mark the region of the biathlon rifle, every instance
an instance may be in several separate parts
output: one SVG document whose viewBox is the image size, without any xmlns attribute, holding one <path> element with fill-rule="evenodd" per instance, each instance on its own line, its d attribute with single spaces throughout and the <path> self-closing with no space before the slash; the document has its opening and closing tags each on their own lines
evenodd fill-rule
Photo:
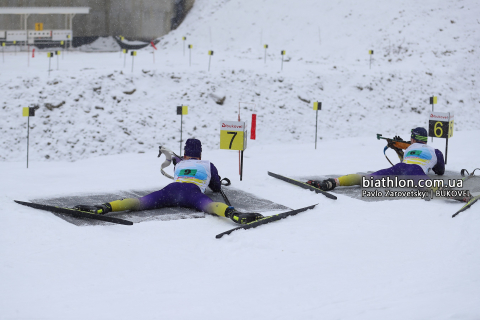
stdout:
<svg viewBox="0 0 480 320">
<path fill-rule="evenodd" d="M 389 159 L 386 154 L 386 149 L 391 148 L 396 152 L 398 156 L 401 161 L 403 160 L 403 150 L 407 149 L 411 144 L 410 142 L 404 141 L 398 136 L 396 136 L 393 138 L 387 138 L 382 136 L 382 134 L 377 134 L 377 138 L 378 140 L 382 139 L 387 140 L 387 145 L 384 149 L 384 154 L 386 158 L 393 167 L 392 163 Z"/>
<path fill-rule="evenodd" d="M 163 154 L 164 154 L 166 158 L 164 162 L 162 163 L 161 167 L 161 171 L 162 175 L 166 176 L 167 178 L 174 179 L 174 177 L 166 173 L 163 169 L 167 167 L 171 164 L 172 160 L 172 155 L 174 155 L 176 157 L 181 158 L 168 148 L 161 146 L 159 146 L 159 152 L 158 157 L 159 157 Z"/>
</svg>

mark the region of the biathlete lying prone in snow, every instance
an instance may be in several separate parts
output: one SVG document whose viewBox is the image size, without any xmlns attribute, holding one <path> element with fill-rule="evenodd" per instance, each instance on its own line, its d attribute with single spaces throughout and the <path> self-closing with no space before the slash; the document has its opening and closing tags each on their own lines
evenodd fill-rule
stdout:
<svg viewBox="0 0 480 320">
<path fill-rule="evenodd" d="M 426 128 L 418 127 L 411 130 L 411 144 L 404 152 L 396 147 L 395 150 L 399 156 L 401 162 L 390 168 L 377 171 L 368 175 L 367 177 L 384 176 L 394 175 L 399 176 L 418 176 L 426 179 L 430 179 L 427 174 L 431 169 L 438 175 L 444 175 L 445 169 L 444 158 L 442 152 L 427 145 L 427 133 Z M 362 175 L 358 174 L 350 174 L 333 179 L 332 178 L 321 181 L 310 180 L 307 183 L 324 191 L 332 190 L 338 186 L 346 186 L 361 185 Z M 397 140 L 401 140 L 398 136 Z"/>
<path fill-rule="evenodd" d="M 98 205 L 80 205 L 73 207 L 78 210 L 87 211 L 96 214 L 105 214 L 111 212 L 115 212 L 129 210 L 137 211 L 142 210 L 157 209 L 167 207 L 181 207 L 192 208 L 207 213 L 229 218 L 239 224 L 246 224 L 257 220 L 263 217 L 260 213 L 242 213 L 237 211 L 232 207 L 220 202 L 215 202 L 204 194 L 207 186 L 215 192 L 221 192 L 221 182 L 216 168 L 213 163 L 201 159 L 202 146 L 200 140 L 196 139 L 188 139 L 185 144 L 183 160 L 182 158 L 176 158 L 174 177 L 174 181 L 162 189 L 140 198 L 128 198 Z"/>
</svg>

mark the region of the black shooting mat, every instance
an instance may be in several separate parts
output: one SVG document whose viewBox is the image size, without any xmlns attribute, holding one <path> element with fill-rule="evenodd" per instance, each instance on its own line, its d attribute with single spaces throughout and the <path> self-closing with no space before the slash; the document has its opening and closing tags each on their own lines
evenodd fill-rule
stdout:
<svg viewBox="0 0 480 320">
<path fill-rule="evenodd" d="M 61 207 L 68 208 L 81 204 L 88 205 L 100 204 L 126 198 L 138 198 L 158 190 L 133 190 L 131 191 L 119 191 L 114 193 L 100 194 L 87 194 L 54 198 L 34 199 L 30 202 Z M 128 211 L 106 214 L 109 216 L 127 220 L 137 223 L 148 221 L 157 220 L 163 221 L 184 219 L 205 218 L 205 213 L 186 208 L 174 207 L 168 207 L 159 209 L 138 211 Z M 223 190 L 230 202 L 238 211 L 247 212 L 261 212 L 283 210 L 290 210 L 290 208 L 256 196 L 238 189 L 224 186 Z M 84 219 L 56 213 L 52 213 L 66 221 L 79 226 L 104 225 L 111 223 L 87 218 Z M 220 193 L 214 193 L 207 189 L 206 193 L 213 201 L 225 203 Z"/>
<path fill-rule="evenodd" d="M 333 190 L 329 191 L 330 193 L 342 195 L 368 202 L 385 201 L 392 200 L 405 199 L 407 198 L 395 197 L 362 197 L 362 191 L 363 189 L 359 186 L 348 186 L 344 187 L 338 187 Z M 472 193 L 476 194 L 480 192 L 480 174 L 477 170 L 474 174 L 479 174 L 472 177 L 465 181 L 461 190 L 468 190 Z M 460 172 L 450 171 L 446 170 L 443 176 L 439 176 L 433 173 L 428 175 L 431 179 L 441 179 L 445 181 L 448 179 L 462 179 Z M 337 178 L 342 175 L 327 175 L 325 176 L 312 176 L 292 177 L 292 178 L 300 181 L 305 182 L 309 180 L 324 180 L 330 178 Z M 373 171 L 366 172 L 358 172 L 357 174 L 365 175 L 373 173 Z M 394 189 L 400 191 L 405 191 L 409 189 Z M 384 189 L 377 189 L 381 191 Z"/>
</svg>

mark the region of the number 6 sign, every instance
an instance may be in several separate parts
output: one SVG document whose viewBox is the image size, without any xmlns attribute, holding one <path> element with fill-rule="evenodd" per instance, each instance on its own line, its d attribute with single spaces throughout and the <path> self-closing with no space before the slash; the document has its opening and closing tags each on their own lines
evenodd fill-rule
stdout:
<svg viewBox="0 0 480 320">
<path fill-rule="evenodd" d="M 453 136 L 454 122 L 454 113 L 452 112 L 447 113 L 435 112 L 431 112 L 429 118 L 429 130 L 428 135 L 432 137 L 441 138 L 446 138 L 445 160 L 445 164 L 447 164 L 448 143 L 448 139 Z"/>
<path fill-rule="evenodd" d="M 449 138 L 453 136 L 454 116 L 454 112 L 447 113 L 435 112 L 431 112 L 429 119 L 429 136 L 439 138 Z"/>
<path fill-rule="evenodd" d="M 246 141 L 247 141 L 246 127 L 245 122 L 241 121 L 222 121 L 220 131 L 220 149 L 233 150 L 240 150 L 242 151 L 246 149 L 247 145 Z"/>
</svg>

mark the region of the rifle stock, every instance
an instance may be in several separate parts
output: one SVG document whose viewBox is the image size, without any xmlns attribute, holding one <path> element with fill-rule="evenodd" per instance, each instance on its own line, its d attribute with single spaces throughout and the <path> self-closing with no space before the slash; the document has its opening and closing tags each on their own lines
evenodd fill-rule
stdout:
<svg viewBox="0 0 480 320">
<path fill-rule="evenodd" d="M 401 140 L 397 140 L 390 138 L 383 137 L 382 134 L 377 134 L 377 138 L 378 140 L 383 139 L 387 140 L 387 144 L 388 146 L 393 145 L 393 147 L 404 150 L 408 148 L 411 144 L 410 142 L 405 141 Z"/>
</svg>

